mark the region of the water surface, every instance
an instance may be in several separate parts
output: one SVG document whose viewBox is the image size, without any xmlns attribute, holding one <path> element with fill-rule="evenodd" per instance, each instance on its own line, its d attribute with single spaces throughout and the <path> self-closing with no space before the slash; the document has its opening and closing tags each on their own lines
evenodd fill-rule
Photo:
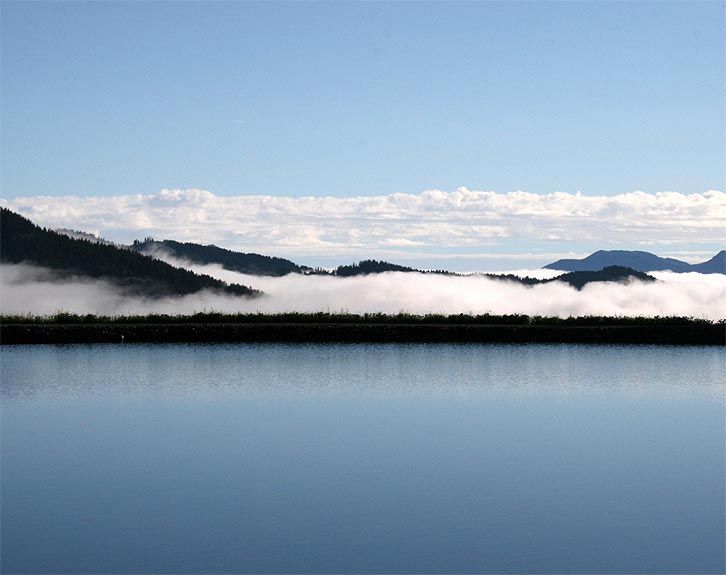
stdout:
<svg viewBox="0 0 726 575">
<path fill-rule="evenodd" d="M 0 350 L 2 385 L 2 573 L 340 573 L 723 573 L 725 549 L 724 350 L 704 347 L 529 345 L 172 345 L 6 346 Z"/>
</svg>

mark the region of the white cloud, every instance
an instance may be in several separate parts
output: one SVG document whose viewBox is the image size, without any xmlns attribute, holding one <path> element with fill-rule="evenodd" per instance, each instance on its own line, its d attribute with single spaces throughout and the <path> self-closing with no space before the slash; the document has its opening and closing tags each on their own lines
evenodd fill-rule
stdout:
<svg viewBox="0 0 726 575">
<path fill-rule="evenodd" d="M 722 243 L 726 240 L 726 193 L 713 190 L 698 194 L 632 192 L 611 196 L 590 196 L 558 192 L 544 195 L 523 192 L 501 193 L 461 189 L 451 192 L 433 190 L 420 193 L 348 198 L 328 197 L 284 197 L 257 195 L 224 197 L 200 190 L 163 190 L 157 194 L 104 197 L 27 197 L 0 201 L 3 205 L 26 216 L 40 225 L 98 231 L 108 239 L 123 242 L 146 236 L 215 244 L 232 249 L 300 259 L 323 257 L 351 258 L 396 256 L 423 257 L 435 253 L 441 258 L 463 253 L 521 253 L 540 243 L 565 242 L 569 251 L 582 251 L 583 243 L 604 248 L 651 246 L 681 245 L 685 250 Z"/>
</svg>

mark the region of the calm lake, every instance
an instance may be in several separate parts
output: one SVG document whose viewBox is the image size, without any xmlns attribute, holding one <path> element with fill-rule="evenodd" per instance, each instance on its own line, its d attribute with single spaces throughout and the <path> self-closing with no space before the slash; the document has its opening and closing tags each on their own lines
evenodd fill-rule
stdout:
<svg viewBox="0 0 726 575">
<path fill-rule="evenodd" d="M 725 572 L 725 356 L 723 348 L 555 345 L 173 345 L 6 346 L 0 349 L 2 415 L 1 572 L 8 573 L 721 573 Z"/>
</svg>

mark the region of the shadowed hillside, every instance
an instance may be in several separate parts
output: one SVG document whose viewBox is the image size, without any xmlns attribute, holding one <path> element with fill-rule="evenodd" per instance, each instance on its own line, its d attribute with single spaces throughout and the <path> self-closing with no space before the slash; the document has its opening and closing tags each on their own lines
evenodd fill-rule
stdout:
<svg viewBox="0 0 726 575">
<path fill-rule="evenodd" d="M 25 218 L 2 207 L 0 214 L 0 260 L 5 263 L 18 263 L 25 262 L 49 268 L 61 274 L 69 274 L 107 279 L 133 293 L 154 296 L 191 294 L 207 288 L 235 295 L 256 295 L 260 293 L 245 286 L 226 283 L 208 276 L 196 274 L 129 250 L 86 240 L 73 238 L 37 226 Z"/>
<path fill-rule="evenodd" d="M 522 277 L 511 274 L 480 274 L 489 279 L 500 281 L 509 281 L 524 285 L 531 286 L 555 282 L 566 283 L 578 289 L 592 282 L 625 282 L 635 280 L 647 282 L 657 281 L 653 276 L 622 266 L 609 266 L 597 271 L 584 271 L 572 272 L 550 279 L 538 279 L 530 277 Z M 365 260 L 356 264 L 338 267 L 332 274 L 341 277 L 347 277 L 388 272 L 399 272 L 453 275 L 466 275 L 441 270 L 431 271 L 424 271 L 383 261 L 371 260 Z"/>
<path fill-rule="evenodd" d="M 691 265 L 691 271 L 702 273 L 717 273 L 726 274 L 726 250 L 722 250 L 709 260 L 698 264 Z"/>
<path fill-rule="evenodd" d="M 175 258 L 186 260 L 192 263 L 201 265 L 214 264 L 220 264 L 224 269 L 244 274 L 264 276 L 281 276 L 291 273 L 303 273 L 311 268 L 300 266 L 289 260 L 252 253 L 243 253 L 233 251 L 213 245 L 204 245 L 192 243 L 183 243 L 172 240 L 157 241 L 148 238 L 143 241 L 135 241 L 131 247 L 133 250 L 153 256 L 160 251 L 164 252 Z"/>
<path fill-rule="evenodd" d="M 338 266 L 333 274 L 340 277 L 348 277 L 372 274 L 376 274 L 386 272 L 413 272 L 426 273 L 417 269 L 388 262 L 375 260 L 364 260 L 355 264 Z"/>
<path fill-rule="evenodd" d="M 217 279 L 172 266 L 153 257 L 160 250 L 176 258 L 199 264 L 220 264 L 226 269 L 247 274 L 269 276 L 281 276 L 291 273 L 315 274 L 348 277 L 391 272 L 456 275 L 466 275 L 442 270 L 426 271 L 379 260 L 364 260 L 352 265 L 341 265 L 331 272 L 300 266 L 289 260 L 253 254 L 239 253 L 212 245 L 206 246 L 169 240 L 158 242 L 151 239 L 136 241 L 129 250 L 91 240 L 73 237 L 37 227 L 28 220 L 4 208 L 2 212 L 2 262 L 18 263 L 26 261 L 64 273 L 109 279 L 133 292 L 146 295 L 184 295 L 204 289 L 218 290 L 237 295 L 251 295 L 259 293 L 245 286 L 229 284 Z M 523 285 L 531 286 L 554 282 L 566 283 L 578 289 L 592 282 L 625 282 L 633 280 L 652 282 L 655 278 L 625 266 L 608 266 L 596 271 L 574 271 L 552 279 L 539 279 L 512 275 L 480 274 L 492 280 L 513 282 Z M 719 265 L 718 257 L 724 258 L 723 252 L 710 261 L 700 265 Z M 603 254 L 616 252 L 597 252 Z"/>
<path fill-rule="evenodd" d="M 645 273 L 636 271 L 630 268 L 621 266 L 609 266 L 597 271 L 583 271 L 567 273 L 552 279 L 542 280 L 538 283 L 562 282 L 566 283 L 578 289 L 582 289 L 587 284 L 593 282 L 618 282 L 622 283 L 634 280 L 645 282 L 656 282 L 655 278 Z"/>
</svg>

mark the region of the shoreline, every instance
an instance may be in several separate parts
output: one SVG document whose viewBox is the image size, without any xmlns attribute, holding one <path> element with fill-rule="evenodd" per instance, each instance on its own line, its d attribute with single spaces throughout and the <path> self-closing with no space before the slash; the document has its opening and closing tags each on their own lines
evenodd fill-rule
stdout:
<svg viewBox="0 0 726 575">
<path fill-rule="evenodd" d="M 331 322 L 308 323 L 257 322 L 229 323 L 189 323 L 0 323 L 0 345 L 96 343 L 236 342 L 325 343 L 554 343 L 682 345 L 707 345 L 726 346 L 726 328 L 723 324 L 619 325 L 536 325 L 403 323 Z"/>
</svg>

